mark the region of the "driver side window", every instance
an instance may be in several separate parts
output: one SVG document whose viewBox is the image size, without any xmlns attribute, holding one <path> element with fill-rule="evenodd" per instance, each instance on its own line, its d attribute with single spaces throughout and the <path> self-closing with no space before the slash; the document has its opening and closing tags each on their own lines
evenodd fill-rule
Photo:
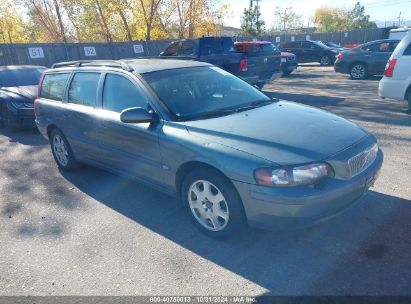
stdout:
<svg viewBox="0 0 411 304">
<path fill-rule="evenodd" d="M 104 84 L 103 97 L 103 108 L 107 110 L 120 113 L 122 111 L 129 108 L 137 107 L 141 107 L 147 110 L 148 106 L 145 96 L 134 83 L 122 76 L 114 74 L 107 74 Z"/>
</svg>

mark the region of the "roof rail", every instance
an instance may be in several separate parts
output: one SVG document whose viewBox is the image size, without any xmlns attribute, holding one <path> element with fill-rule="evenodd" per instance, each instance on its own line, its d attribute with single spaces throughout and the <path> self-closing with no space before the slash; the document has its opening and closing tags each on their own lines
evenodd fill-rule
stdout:
<svg viewBox="0 0 411 304">
<path fill-rule="evenodd" d="M 57 63 L 53 64 L 51 68 L 54 69 L 54 68 L 69 67 L 93 66 L 103 66 L 107 67 L 120 68 L 129 72 L 131 72 L 134 70 L 131 66 L 126 63 L 122 61 L 114 60 L 79 60 L 77 61 L 73 61 Z"/>
</svg>

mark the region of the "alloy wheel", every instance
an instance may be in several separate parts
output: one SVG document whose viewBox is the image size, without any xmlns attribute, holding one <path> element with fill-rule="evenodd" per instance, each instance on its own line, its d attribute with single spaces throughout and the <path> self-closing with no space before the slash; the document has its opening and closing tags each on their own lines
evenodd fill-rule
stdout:
<svg viewBox="0 0 411 304">
<path fill-rule="evenodd" d="M 353 66 L 351 70 L 351 76 L 356 79 L 361 79 L 365 77 L 366 71 L 365 67 L 363 65 L 359 64 L 354 66 Z"/>
<path fill-rule="evenodd" d="M 191 184 L 188 193 L 188 200 L 191 211 L 198 222 L 206 229 L 212 231 L 221 231 L 227 226 L 229 219 L 229 210 L 228 205 L 224 196 L 217 186 L 216 186 L 210 182 L 203 180 L 197 180 Z"/>
<path fill-rule="evenodd" d="M 53 138 L 53 150 L 57 160 L 63 167 L 67 166 L 69 159 L 68 160 L 68 155 L 69 155 L 67 147 L 63 139 L 60 135 L 56 134 Z"/>
</svg>

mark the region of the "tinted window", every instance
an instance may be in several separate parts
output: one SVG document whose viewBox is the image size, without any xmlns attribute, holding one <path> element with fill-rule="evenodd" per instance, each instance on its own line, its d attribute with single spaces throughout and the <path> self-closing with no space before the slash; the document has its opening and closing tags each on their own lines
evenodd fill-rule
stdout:
<svg viewBox="0 0 411 304">
<path fill-rule="evenodd" d="M 411 56 L 411 42 L 406 49 L 404 51 L 403 55 L 406 56 Z"/>
<path fill-rule="evenodd" d="M 390 52 L 393 52 L 400 42 L 401 41 L 392 41 L 390 44 Z"/>
<path fill-rule="evenodd" d="M 40 96 L 42 98 L 56 100 L 58 101 L 62 101 L 65 87 L 70 74 L 68 73 L 59 73 L 55 74 L 46 74 L 43 79 L 41 87 Z"/>
<path fill-rule="evenodd" d="M 201 40 L 201 51 L 202 55 L 207 55 L 217 53 L 221 53 L 225 51 L 230 52 L 235 50 L 233 41 L 229 38 L 215 38 L 213 39 L 205 39 Z"/>
<path fill-rule="evenodd" d="M 180 46 L 179 43 L 173 43 L 163 52 L 163 56 L 177 56 L 179 53 Z"/>
<path fill-rule="evenodd" d="M 22 86 L 37 85 L 39 81 L 41 73 L 45 70 L 41 68 L 37 68 L 25 69 L 19 68 L 17 69 L 8 69 L 0 70 L 0 87 L 9 87 Z"/>
<path fill-rule="evenodd" d="M 113 74 L 108 74 L 105 80 L 103 94 L 103 107 L 104 109 L 116 112 L 120 112 L 125 109 L 135 107 L 142 107 L 147 109 L 147 105 L 146 98 L 132 82 L 125 78 L 121 76 Z"/>
<path fill-rule="evenodd" d="M 365 51 L 378 52 L 379 50 L 379 44 L 370 44 L 363 46 L 361 49 Z"/>
<path fill-rule="evenodd" d="M 194 54 L 195 50 L 195 45 L 193 41 L 185 41 L 183 42 L 182 43 L 181 54 L 184 55 L 190 55 Z"/>
<path fill-rule="evenodd" d="M 81 105 L 94 107 L 96 102 L 97 91 L 100 74 L 98 73 L 76 73 L 74 76 L 72 81 L 70 85 L 68 96 L 68 102 Z"/>
</svg>

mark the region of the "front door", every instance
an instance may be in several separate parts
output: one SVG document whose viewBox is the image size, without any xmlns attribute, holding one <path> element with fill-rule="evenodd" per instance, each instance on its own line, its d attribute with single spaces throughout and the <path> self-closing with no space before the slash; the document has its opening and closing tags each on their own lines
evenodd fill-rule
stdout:
<svg viewBox="0 0 411 304">
<path fill-rule="evenodd" d="M 163 177 L 161 159 L 159 147 L 158 133 L 162 126 L 162 122 L 133 124 L 129 123 L 123 123 L 120 119 L 120 112 L 126 109 L 136 107 L 149 108 L 148 97 L 135 80 L 127 75 L 112 73 L 107 73 L 105 77 L 102 95 L 102 102 L 101 109 L 97 110 L 97 116 L 95 125 L 102 150 L 100 161 L 114 170 L 134 177 L 142 180 L 157 184 L 163 182 Z"/>
</svg>

